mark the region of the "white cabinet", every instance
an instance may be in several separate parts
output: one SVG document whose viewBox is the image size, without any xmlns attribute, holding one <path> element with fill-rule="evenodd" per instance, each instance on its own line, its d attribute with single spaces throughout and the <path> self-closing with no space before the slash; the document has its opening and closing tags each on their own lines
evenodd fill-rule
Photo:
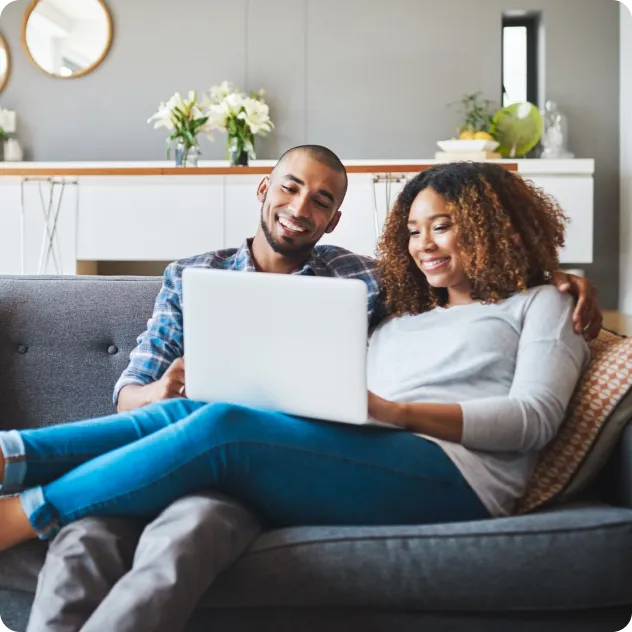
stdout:
<svg viewBox="0 0 632 632">
<path fill-rule="evenodd" d="M 250 175 L 223 176 L 224 196 L 224 219 L 225 223 L 224 248 L 239 247 L 246 238 L 254 235 L 260 223 L 261 205 L 257 198 L 257 188 L 263 176 Z"/>
<path fill-rule="evenodd" d="M 7 175 L 8 168 L 0 178 L 0 274 L 76 274 L 78 261 L 172 261 L 208 251 L 239 246 L 245 238 L 254 235 L 259 225 L 261 208 L 255 192 L 262 176 L 249 174 L 211 175 L 86 175 L 36 179 Z M 593 161 L 518 161 L 520 173 L 557 199 L 571 220 L 567 233 L 567 246 L 561 254 L 561 262 L 579 264 L 593 262 Z M 386 167 L 391 173 L 350 173 L 347 195 L 341 209 L 341 219 L 334 232 L 324 237 L 321 243 L 335 244 L 364 255 L 373 256 L 388 213 L 406 182 L 414 173 L 398 174 L 396 160 Z M 125 165 L 115 170 L 124 173 Z"/>
<path fill-rule="evenodd" d="M 108 177 L 82 177 L 80 183 L 80 200 L 77 224 L 77 260 L 170 261 L 224 247 L 223 181 L 221 176 L 179 177 L 144 176 Z"/>
<path fill-rule="evenodd" d="M 13 186 L 6 187 L 6 180 L 0 180 L 3 211 L 2 227 L 0 231 L 6 238 L 6 252 L 3 248 L 0 272 L 7 274 L 74 274 L 76 269 L 76 218 L 78 199 L 78 186 L 75 178 L 34 178 L 16 181 Z M 6 198 L 8 200 L 7 209 L 4 204 Z"/>
<path fill-rule="evenodd" d="M 593 259 L 593 233 L 594 183 L 592 177 L 578 176 L 571 176 L 563 177 L 552 175 L 524 176 L 555 199 L 570 220 L 566 229 L 566 246 L 560 254 L 560 262 L 565 263 L 591 263 Z"/>
<path fill-rule="evenodd" d="M 372 174 L 350 174 L 349 179 L 349 184 L 346 196 L 341 208 L 341 217 L 339 223 L 332 233 L 326 234 L 319 243 L 326 244 L 332 244 L 344 247 L 356 253 L 368 256 L 374 256 L 378 229 L 381 230 L 381 225 L 377 225 L 372 193 Z"/>
<path fill-rule="evenodd" d="M 0 178 L 0 274 L 22 274 L 21 255 L 21 194 L 20 187 L 21 179 L 17 177 Z"/>
</svg>

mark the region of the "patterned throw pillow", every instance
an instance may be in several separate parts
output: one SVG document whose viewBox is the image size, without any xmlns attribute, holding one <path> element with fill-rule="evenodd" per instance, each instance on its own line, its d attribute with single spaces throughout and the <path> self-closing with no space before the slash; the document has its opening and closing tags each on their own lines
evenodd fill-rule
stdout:
<svg viewBox="0 0 632 632">
<path fill-rule="evenodd" d="M 632 417 L 632 338 L 621 337 L 603 329 L 597 339 L 590 343 L 591 360 L 579 383 L 569 407 L 567 417 L 555 438 L 543 451 L 525 493 L 515 506 L 514 513 L 519 514 L 531 511 L 546 503 L 570 500 L 589 484 L 608 460 L 622 431 Z"/>
</svg>

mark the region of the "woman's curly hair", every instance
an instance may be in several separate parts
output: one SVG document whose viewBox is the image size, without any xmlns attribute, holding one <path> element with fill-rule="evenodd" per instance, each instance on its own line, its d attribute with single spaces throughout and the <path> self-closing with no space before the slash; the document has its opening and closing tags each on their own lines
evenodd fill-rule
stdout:
<svg viewBox="0 0 632 632">
<path fill-rule="evenodd" d="M 447 290 L 431 287 L 409 253 L 409 230 L 407 225 L 412 204 L 421 191 L 430 188 L 443 198 L 454 222 L 459 250 L 459 260 L 472 287 L 472 298 L 485 303 L 495 303 L 527 288 L 548 283 L 550 274 L 558 268 L 558 249 L 564 245 L 564 230 L 567 218 L 555 200 L 531 183 L 496 164 L 462 162 L 435 166 L 417 175 L 404 187 L 387 219 L 384 232 L 378 244 L 378 268 L 387 315 L 417 314 L 447 303 Z"/>
</svg>

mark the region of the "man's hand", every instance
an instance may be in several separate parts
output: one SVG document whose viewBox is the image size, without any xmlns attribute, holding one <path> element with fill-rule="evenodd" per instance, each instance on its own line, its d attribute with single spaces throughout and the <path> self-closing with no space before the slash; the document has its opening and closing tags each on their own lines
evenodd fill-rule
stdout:
<svg viewBox="0 0 632 632">
<path fill-rule="evenodd" d="M 178 358 L 172 363 L 159 380 L 144 386 L 136 385 L 129 385 L 120 390 L 117 408 L 118 412 L 123 412 L 133 410 L 157 402 L 180 397 L 186 397 L 185 390 L 184 358 Z"/>
<path fill-rule="evenodd" d="M 167 370 L 159 380 L 144 387 L 149 389 L 151 400 L 147 403 L 152 403 L 185 396 L 185 383 L 184 358 L 178 358 L 171 364 Z"/>
<path fill-rule="evenodd" d="M 576 333 L 582 334 L 587 341 L 595 339 L 598 335 L 603 323 L 603 316 L 598 304 L 598 292 L 588 279 L 559 271 L 552 273 L 552 281 L 561 292 L 569 292 L 576 300 L 576 306 L 573 316 L 574 329 Z"/>
</svg>

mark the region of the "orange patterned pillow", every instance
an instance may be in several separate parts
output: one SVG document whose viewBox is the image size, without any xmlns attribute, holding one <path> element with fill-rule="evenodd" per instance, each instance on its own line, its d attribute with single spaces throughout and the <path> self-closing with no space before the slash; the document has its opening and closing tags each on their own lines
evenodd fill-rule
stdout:
<svg viewBox="0 0 632 632">
<path fill-rule="evenodd" d="M 605 464 L 616 444 L 621 432 L 632 417 L 632 338 L 621 337 L 603 329 L 597 339 L 590 343 L 591 360 L 579 383 L 569 407 L 567 417 L 555 438 L 543 451 L 525 493 L 515 506 L 514 513 L 519 514 L 531 511 L 546 503 L 569 500 L 589 484 Z"/>
</svg>

